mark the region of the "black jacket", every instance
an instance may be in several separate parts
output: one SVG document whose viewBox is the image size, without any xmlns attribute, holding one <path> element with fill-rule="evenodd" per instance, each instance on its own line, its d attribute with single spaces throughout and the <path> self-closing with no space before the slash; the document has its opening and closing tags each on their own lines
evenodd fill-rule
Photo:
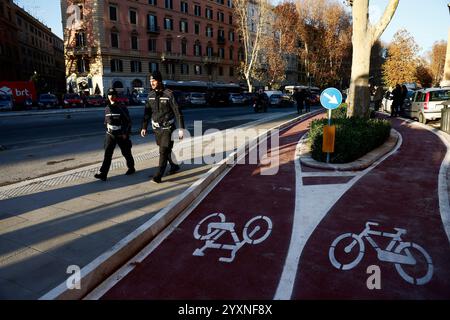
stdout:
<svg viewBox="0 0 450 320">
<path fill-rule="evenodd" d="M 184 129 L 184 119 L 181 111 L 177 103 L 171 90 L 166 89 L 161 91 L 151 91 L 145 106 L 144 118 L 142 124 L 142 129 L 147 129 L 150 120 L 157 123 L 162 127 L 166 127 L 168 122 L 172 122 L 176 119 L 179 129 Z"/>
<path fill-rule="evenodd" d="M 127 108 L 120 104 L 115 103 L 113 104 L 108 104 L 105 108 L 105 119 L 104 123 L 106 127 L 108 133 L 115 135 L 128 135 L 131 133 L 131 129 L 132 125 L 130 116 Z"/>
</svg>

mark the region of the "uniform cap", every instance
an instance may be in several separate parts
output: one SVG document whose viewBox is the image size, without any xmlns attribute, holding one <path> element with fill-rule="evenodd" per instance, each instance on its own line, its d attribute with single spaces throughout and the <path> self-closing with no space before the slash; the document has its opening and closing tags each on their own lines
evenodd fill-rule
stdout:
<svg viewBox="0 0 450 320">
<path fill-rule="evenodd" d="M 162 82 L 162 76 L 160 72 L 158 71 L 153 71 L 150 76 L 150 80 L 155 80 L 159 82 Z"/>
<path fill-rule="evenodd" d="M 117 96 L 118 95 L 117 91 L 113 88 L 110 88 L 107 93 L 107 95 Z"/>
</svg>

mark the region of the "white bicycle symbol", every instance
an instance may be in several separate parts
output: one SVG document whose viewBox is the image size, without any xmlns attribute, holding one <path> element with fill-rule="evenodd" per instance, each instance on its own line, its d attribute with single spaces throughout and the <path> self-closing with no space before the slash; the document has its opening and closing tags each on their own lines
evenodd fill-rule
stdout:
<svg viewBox="0 0 450 320">
<path fill-rule="evenodd" d="M 203 256 L 205 255 L 204 251 L 209 248 L 216 249 L 231 250 L 230 258 L 222 257 L 218 261 L 225 262 L 232 262 L 234 259 L 238 250 L 247 243 L 250 244 L 258 244 L 267 239 L 271 232 L 272 228 L 272 220 L 265 216 L 257 216 L 248 221 L 245 226 L 243 232 L 243 241 L 240 240 L 235 231 L 235 223 L 225 222 L 226 220 L 224 213 L 215 213 L 206 217 L 199 222 L 194 230 L 194 237 L 198 240 L 206 240 L 205 245 L 201 248 L 196 249 L 193 253 L 194 256 Z M 234 244 L 223 244 L 217 243 L 215 242 L 227 232 L 229 232 L 233 240 Z M 201 234 L 201 228 L 209 219 L 210 221 L 207 225 L 206 234 Z M 259 238 L 253 238 L 257 232 L 263 229 L 265 227 L 265 231 Z M 252 229 L 252 224 L 257 224 Z"/>
<path fill-rule="evenodd" d="M 380 224 L 373 222 L 366 222 L 366 227 L 360 234 L 346 233 L 339 236 L 333 241 L 329 250 L 329 258 L 332 265 L 339 270 L 349 270 L 357 266 L 364 256 L 365 248 L 363 238 L 376 250 L 378 259 L 384 261 L 394 263 L 397 271 L 402 278 L 409 283 L 419 285 L 423 285 L 431 280 L 433 273 L 433 264 L 430 255 L 419 245 L 415 243 L 402 241 L 401 236 L 407 233 L 406 229 L 394 228 L 397 233 L 390 233 L 371 230 L 371 226 L 377 226 Z M 418 277 L 408 275 L 404 268 L 406 266 L 414 266 L 419 262 L 426 262 L 426 270 L 425 275 Z M 343 247 L 344 254 L 351 254 L 353 250 L 357 255 L 355 259 L 348 263 L 342 263 L 337 260 L 335 253 L 337 246 Z M 375 241 L 371 237 L 371 235 L 380 236 L 392 239 L 385 249 L 381 249 Z M 417 261 L 411 251 L 413 251 L 419 254 Z"/>
</svg>

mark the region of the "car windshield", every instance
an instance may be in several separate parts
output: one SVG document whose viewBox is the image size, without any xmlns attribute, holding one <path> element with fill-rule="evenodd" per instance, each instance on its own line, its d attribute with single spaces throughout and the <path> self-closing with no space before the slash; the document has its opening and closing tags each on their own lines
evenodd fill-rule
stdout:
<svg viewBox="0 0 450 320">
<path fill-rule="evenodd" d="M 199 93 L 195 94 L 191 94 L 192 97 L 195 98 L 204 98 L 204 95 Z"/>
<path fill-rule="evenodd" d="M 11 100 L 11 96 L 7 95 L 2 95 L 4 94 L 0 95 L 0 101 L 9 101 Z"/>
<path fill-rule="evenodd" d="M 281 98 L 281 95 L 275 94 L 274 94 L 270 97 L 273 98 Z"/>
<path fill-rule="evenodd" d="M 98 95 L 94 95 L 96 96 L 90 96 L 86 98 L 89 100 L 93 100 L 102 99 L 102 97 Z"/>
<path fill-rule="evenodd" d="M 430 94 L 430 101 L 439 101 L 450 100 L 450 89 L 445 89 L 447 90 L 443 90 L 431 91 Z"/>
</svg>

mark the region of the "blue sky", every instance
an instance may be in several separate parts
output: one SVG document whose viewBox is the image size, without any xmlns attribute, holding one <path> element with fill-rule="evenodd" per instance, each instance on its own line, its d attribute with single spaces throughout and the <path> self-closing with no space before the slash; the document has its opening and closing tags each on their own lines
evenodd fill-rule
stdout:
<svg viewBox="0 0 450 320">
<path fill-rule="evenodd" d="M 396 14 L 380 39 L 388 44 L 391 40 L 395 32 L 402 28 L 407 29 L 412 35 L 421 48 L 423 53 L 430 50 L 435 41 L 443 40 L 447 40 L 450 23 L 450 15 L 447 6 L 450 0 L 400 0 Z M 18 4 L 25 7 L 32 14 L 51 28 L 53 32 L 62 37 L 61 13 L 60 6 L 60 0 L 13 0 Z M 388 0 L 371 0 L 371 13 L 373 17 L 379 17 L 383 12 Z M 281 2 L 275 0 L 272 2 Z"/>
</svg>

